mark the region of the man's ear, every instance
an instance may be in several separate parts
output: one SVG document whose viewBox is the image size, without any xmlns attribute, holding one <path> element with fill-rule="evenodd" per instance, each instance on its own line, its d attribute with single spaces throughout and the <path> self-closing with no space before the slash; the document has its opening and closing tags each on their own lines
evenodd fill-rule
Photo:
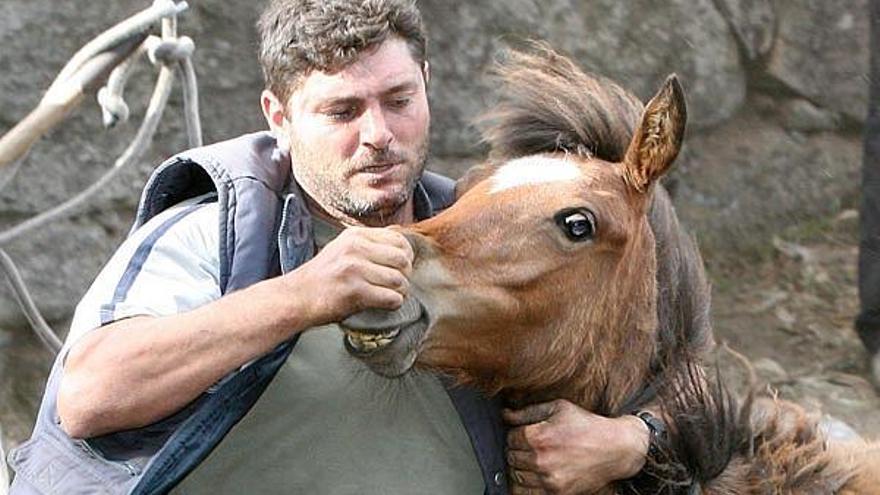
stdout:
<svg viewBox="0 0 880 495">
<path fill-rule="evenodd" d="M 687 117 L 686 105 L 683 90 L 675 74 L 668 77 L 662 87 L 646 106 L 645 110 L 624 158 L 625 176 L 627 183 L 639 193 L 647 192 L 651 185 L 668 170 L 681 149 Z"/>
<path fill-rule="evenodd" d="M 284 129 L 286 114 L 285 107 L 272 91 L 264 89 L 261 94 L 261 107 L 264 116 L 270 129 L 277 134 Z"/>
<path fill-rule="evenodd" d="M 430 81 L 430 66 L 429 61 L 425 60 L 423 64 L 422 71 L 425 83 L 426 88 L 427 88 Z"/>
<path fill-rule="evenodd" d="M 267 89 L 261 92 L 261 107 L 265 118 L 271 132 L 275 137 L 278 149 L 285 151 L 289 151 L 289 139 L 287 125 L 288 124 L 286 108 L 277 97 L 274 93 Z"/>
</svg>

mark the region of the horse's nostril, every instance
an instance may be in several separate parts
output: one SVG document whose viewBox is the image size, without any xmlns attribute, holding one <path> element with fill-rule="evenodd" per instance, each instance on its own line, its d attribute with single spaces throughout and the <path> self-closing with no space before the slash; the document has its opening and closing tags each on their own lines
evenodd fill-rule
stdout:
<svg viewBox="0 0 880 495">
<path fill-rule="evenodd" d="M 409 243 L 413 251 L 414 257 L 414 261 L 420 258 L 422 254 L 424 245 L 424 240 L 422 235 L 410 231 L 404 230 L 399 231 L 406 239 Z"/>
</svg>

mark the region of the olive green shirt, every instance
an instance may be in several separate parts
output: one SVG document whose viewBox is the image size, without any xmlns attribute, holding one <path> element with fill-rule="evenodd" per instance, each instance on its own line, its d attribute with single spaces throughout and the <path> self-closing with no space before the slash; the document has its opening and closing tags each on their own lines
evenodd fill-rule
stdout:
<svg viewBox="0 0 880 495">
<path fill-rule="evenodd" d="M 287 362 L 252 409 L 200 466 L 195 469 L 174 492 L 178 494 L 245 494 L 249 493 L 334 494 L 481 494 L 484 490 L 482 475 L 470 440 L 446 391 L 435 376 L 423 373 L 410 373 L 399 379 L 386 379 L 371 372 L 364 364 L 348 355 L 342 345 L 342 334 L 334 324 L 308 330 L 302 335 Z M 316 244 L 321 247 L 339 232 L 332 226 L 314 218 Z"/>
</svg>

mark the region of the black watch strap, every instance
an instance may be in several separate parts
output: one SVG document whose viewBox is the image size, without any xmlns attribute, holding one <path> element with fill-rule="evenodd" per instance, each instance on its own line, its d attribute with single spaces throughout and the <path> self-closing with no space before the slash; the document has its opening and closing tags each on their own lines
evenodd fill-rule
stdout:
<svg viewBox="0 0 880 495">
<path fill-rule="evenodd" d="M 649 430 L 649 442 L 647 455 L 649 459 L 658 460 L 661 453 L 661 450 L 667 441 L 667 430 L 664 422 L 647 411 L 638 411 L 633 414 L 644 422 Z"/>
<path fill-rule="evenodd" d="M 693 481 L 692 477 L 685 466 L 675 461 L 666 424 L 659 418 L 647 411 L 638 411 L 631 414 L 644 422 L 649 431 L 649 441 L 645 464 L 640 472 L 620 485 L 621 493 L 628 495 L 641 495 L 649 493 L 673 493 L 666 491 L 670 485 L 682 489 L 674 493 L 695 493 L 699 493 L 699 485 Z"/>
</svg>

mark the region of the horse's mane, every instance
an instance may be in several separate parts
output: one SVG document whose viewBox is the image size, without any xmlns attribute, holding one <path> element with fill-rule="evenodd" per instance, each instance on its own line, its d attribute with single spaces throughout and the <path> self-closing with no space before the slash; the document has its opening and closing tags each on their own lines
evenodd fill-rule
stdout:
<svg viewBox="0 0 880 495">
<path fill-rule="evenodd" d="M 727 388 L 716 364 L 714 379 L 704 376 L 704 368 L 689 360 L 684 367 L 679 367 L 660 395 L 665 414 L 674 426 L 669 438 L 670 443 L 665 464 L 654 464 L 648 468 L 660 483 L 666 482 L 663 493 L 668 495 L 689 494 L 691 483 L 699 486 L 703 493 L 732 493 L 755 494 L 772 493 L 825 494 L 836 493 L 855 476 L 855 466 L 851 460 L 840 463 L 832 454 L 818 424 L 818 418 L 794 403 L 783 401 L 758 389 L 753 375 L 746 396 L 738 400 Z M 745 358 L 740 356 L 743 365 L 754 375 Z"/>
<path fill-rule="evenodd" d="M 638 98 L 609 79 L 582 71 L 577 65 L 542 42 L 529 42 L 526 50 L 508 50 L 493 72 L 500 83 L 499 101 L 494 110 L 481 119 L 483 139 L 490 147 L 490 161 L 496 163 L 523 156 L 561 151 L 617 163 L 622 161 L 644 108 Z M 632 396 L 615 414 L 626 413 L 655 399 L 665 369 L 685 355 L 700 356 L 713 342 L 709 315 L 710 293 L 701 257 L 694 241 L 680 225 L 668 195 L 662 187 L 656 187 L 654 194 L 649 220 L 656 242 L 658 301 L 658 344 L 649 385 Z"/>
<path fill-rule="evenodd" d="M 543 42 L 530 42 L 528 51 L 508 50 L 493 70 L 493 74 L 501 84 L 500 99 L 494 110 L 481 118 L 483 139 L 491 147 L 490 160 L 497 161 L 541 153 L 564 151 L 584 156 L 591 156 L 612 162 L 621 162 L 644 106 L 636 97 L 608 79 L 585 73 L 568 58 L 559 54 Z"/>
</svg>

